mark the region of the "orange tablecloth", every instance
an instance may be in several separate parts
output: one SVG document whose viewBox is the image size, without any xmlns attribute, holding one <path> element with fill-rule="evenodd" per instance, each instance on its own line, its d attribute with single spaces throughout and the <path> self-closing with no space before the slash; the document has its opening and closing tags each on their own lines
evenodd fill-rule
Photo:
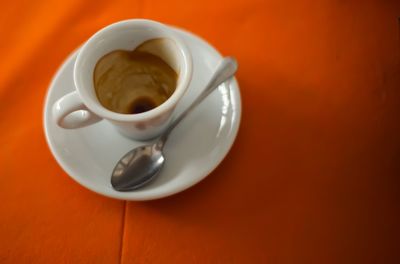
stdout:
<svg viewBox="0 0 400 264">
<path fill-rule="evenodd" d="M 400 263 L 400 80 L 399 1 L 346 1 L 332 0 L 310 1 L 241 0 L 223 1 L 142 0 L 118 1 L 16 1 L 3 2 L 0 24 L 0 263 Z M 83 188 L 70 179 L 55 162 L 46 144 L 42 124 L 42 111 L 45 94 L 52 76 L 67 55 L 96 31 L 110 23 L 129 18 L 148 18 L 185 28 L 205 38 L 224 54 L 237 56 L 240 66 L 237 76 L 241 89 L 243 104 L 242 123 L 236 143 L 224 162 L 205 180 L 189 190 L 169 198 L 150 202 L 123 202 L 102 197 Z"/>
</svg>

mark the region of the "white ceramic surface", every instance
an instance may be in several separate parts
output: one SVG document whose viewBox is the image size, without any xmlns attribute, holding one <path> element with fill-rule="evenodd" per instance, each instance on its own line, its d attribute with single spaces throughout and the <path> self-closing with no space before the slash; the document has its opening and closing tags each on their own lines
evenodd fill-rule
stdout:
<svg viewBox="0 0 400 264">
<path fill-rule="evenodd" d="M 114 166 L 121 156 L 131 149 L 145 143 L 131 140 L 120 135 L 109 122 L 102 121 L 91 126 L 72 130 L 62 129 L 55 124 L 51 117 L 51 107 L 58 98 L 72 91 L 73 87 L 73 66 L 77 55 L 76 51 L 64 63 L 55 76 L 49 88 L 44 108 L 44 125 L 46 138 L 52 153 L 62 168 L 76 181 L 85 187 L 100 194 L 117 199 L 134 200 L 149 200 L 165 197 L 187 189 L 205 178 L 211 171 L 215 169 L 227 154 L 233 144 L 239 127 L 241 114 L 241 99 L 238 85 L 235 79 L 222 85 L 199 105 L 172 133 L 165 147 L 166 164 L 157 178 L 144 188 L 130 192 L 119 192 L 114 190 L 110 183 L 110 176 Z M 201 92 L 211 75 L 221 56 L 217 51 L 206 42 L 198 37 L 188 32 L 176 29 L 176 31 L 186 43 L 193 55 L 193 77 L 189 89 L 176 108 L 176 113 L 181 112 Z"/>
<path fill-rule="evenodd" d="M 167 126 L 171 119 L 171 115 L 177 104 L 188 88 L 192 75 L 192 56 L 187 46 L 173 29 L 158 22 L 144 19 L 131 19 L 112 24 L 95 33 L 82 47 L 79 51 L 74 66 L 73 75 L 75 91 L 61 97 L 55 102 L 52 110 L 54 121 L 63 128 L 74 129 L 89 125 L 104 119 L 110 122 L 124 135 L 132 138 L 141 140 L 153 138 L 161 133 Z M 111 111 L 101 105 L 95 93 L 93 81 L 93 74 L 97 61 L 106 54 L 114 50 L 132 50 L 147 40 L 158 38 L 163 39 L 158 53 L 164 54 L 163 59 L 177 71 L 178 75 L 177 85 L 173 94 L 161 105 L 149 111 L 137 114 L 122 114 Z M 73 118 L 65 118 L 71 113 L 81 109 L 81 115 L 77 115 Z"/>
</svg>

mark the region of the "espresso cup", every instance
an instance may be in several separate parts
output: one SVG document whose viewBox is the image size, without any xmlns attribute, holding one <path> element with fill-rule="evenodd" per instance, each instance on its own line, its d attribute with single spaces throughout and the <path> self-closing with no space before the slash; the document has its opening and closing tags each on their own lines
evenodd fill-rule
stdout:
<svg viewBox="0 0 400 264">
<path fill-rule="evenodd" d="M 170 27 L 154 21 L 141 19 L 133 19 L 114 23 L 102 29 L 93 35 L 80 49 L 74 67 L 73 75 L 75 90 L 56 101 L 52 109 L 53 120 L 61 127 L 67 129 L 76 129 L 93 124 L 104 119 L 109 122 L 123 135 L 138 140 L 145 140 L 153 138 L 161 134 L 169 124 L 174 109 L 179 101 L 183 96 L 189 85 L 192 75 L 192 57 L 185 44 Z M 133 50 L 145 41 L 159 38 L 165 39 L 163 46 L 158 49 L 159 56 L 177 72 L 178 76 L 176 88 L 172 95 L 164 102 L 158 106 L 146 112 L 135 114 L 123 114 L 111 111 L 101 105 L 96 95 L 93 78 L 94 70 L 97 62 L 106 54 L 116 50 Z"/>
</svg>

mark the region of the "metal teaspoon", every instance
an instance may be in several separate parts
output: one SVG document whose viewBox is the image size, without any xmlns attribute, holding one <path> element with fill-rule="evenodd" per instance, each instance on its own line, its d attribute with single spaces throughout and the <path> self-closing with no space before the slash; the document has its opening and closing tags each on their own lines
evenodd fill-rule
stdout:
<svg viewBox="0 0 400 264">
<path fill-rule="evenodd" d="M 227 57 L 222 59 L 211 79 L 204 90 L 194 101 L 179 117 L 172 121 L 171 125 L 165 130 L 155 143 L 149 145 L 139 146 L 125 154 L 117 163 L 112 173 L 111 180 L 112 187 L 118 191 L 130 191 L 135 190 L 147 184 L 157 176 L 164 164 L 165 160 L 163 153 L 163 148 L 168 137 L 171 132 L 180 122 L 190 112 L 212 92 L 221 84 L 232 77 L 235 73 L 237 69 L 237 63 L 235 59 L 231 57 Z"/>
</svg>

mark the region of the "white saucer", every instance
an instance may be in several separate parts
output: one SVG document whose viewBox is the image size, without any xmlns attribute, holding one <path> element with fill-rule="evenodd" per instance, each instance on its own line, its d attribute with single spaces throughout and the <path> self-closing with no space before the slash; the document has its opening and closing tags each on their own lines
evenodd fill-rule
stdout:
<svg viewBox="0 0 400 264">
<path fill-rule="evenodd" d="M 190 114 L 186 118 L 172 133 L 165 147 L 166 164 L 156 180 L 145 187 L 131 192 L 118 192 L 113 189 L 110 182 L 110 175 L 118 159 L 131 149 L 144 143 L 131 140 L 121 136 L 107 121 L 102 121 L 94 125 L 84 128 L 72 130 L 62 129 L 52 122 L 50 109 L 54 102 L 65 94 L 74 90 L 73 75 L 73 67 L 77 54 L 76 50 L 64 63 L 55 76 L 49 88 L 45 102 L 44 111 L 44 126 L 47 141 L 52 153 L 62 168 L 76 181 L 85 187 L 97 193 L 114 198 L 128 200 L 149 200 L 165 197 L 187 189 L 205 178 L 210 172 L 214 170 L 227 154 L 235 139 L 239 126 L 241 114 L 241 99 L 237 81 L 233 80 L 228 84 L 223 84 Z M 187 44 L 193 56 L 193 78 L 188 91 L 176 109 L 177 113 L 181 112 L 199 93 L 209 79 L 215 67 L 221 56 L 210 44 L 193 34 L 177 29 L 182 38 Z"/>
</svg>

